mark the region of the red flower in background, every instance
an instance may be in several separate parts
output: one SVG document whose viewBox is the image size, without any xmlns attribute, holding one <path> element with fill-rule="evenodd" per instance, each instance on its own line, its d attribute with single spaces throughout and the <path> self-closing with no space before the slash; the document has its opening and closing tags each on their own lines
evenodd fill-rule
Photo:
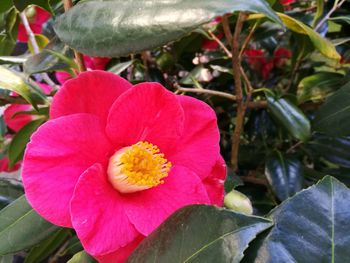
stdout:
<svg viewBox="0 0 350 263">
<path fill-rule="evenodd" d="M 41 34 L 43 24 L 51 17 L 50 13 L 43 9 L 37 6 L 33 6 L 26 9 L 26 12 L 28 19 L 30 27 L 34 34 Z M 23 24 L 21 23 L 20 22 L 18 29 L 18 36 L 17 38 L 19 42 L 27 42 L 28 40 L 28 36 L 25 28 Z"/>
<path fill-rule="evenodd" d="M 291 51 L 287 49 L 283 48 L 279 48 L 274 51 L 273 58 L 269 60 L 265 57 L 265 51 L 261 49 L 247 49 L 244 53 L 247 59 L 247 61 L 250 66 L 254 71 L 259 72 L 264 80 L 268 79 L 269 76 L 271 71 L 275 66 L 280 67 L 282 67 L 291 56 Z"/>
<path fill-rule="evenodd" d="M 9 159 L 7 156 L 1 159 L 0 160 L 0 172 L 8 172 L 8 173 L 16 171 L 20 168 L 21 164 L 20 162 L 16 163 L 13 167 L 10 168 L 9 165 Z"/>
</svg>

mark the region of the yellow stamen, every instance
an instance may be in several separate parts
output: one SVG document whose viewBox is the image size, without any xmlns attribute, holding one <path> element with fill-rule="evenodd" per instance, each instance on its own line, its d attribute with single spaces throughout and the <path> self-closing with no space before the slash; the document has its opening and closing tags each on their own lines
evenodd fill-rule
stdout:
<svg viewBox="0 0 350 263">
<path fill-rule="evenodd" d="M 143 190 L 151 188 L 163 183 L 164 183 L 163 178 L 167 177 L 172 165 L 170 161 L 169 163 L 162 152 L 161 154 L 158 147 L 148 142 L 142 141 L 128 147 L 122 148 L 113 155 L 110 159 L 108 167 L 108 174 L 109 180 L 114 187 L 116 189 L 123 193 L 129 193 Z"/>
</svg>

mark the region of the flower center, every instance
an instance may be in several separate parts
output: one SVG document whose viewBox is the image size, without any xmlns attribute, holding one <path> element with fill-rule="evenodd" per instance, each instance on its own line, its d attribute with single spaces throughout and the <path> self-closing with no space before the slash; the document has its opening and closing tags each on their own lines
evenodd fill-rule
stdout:
<svg viewBox="0 0 350 263">
<path fill-rule="evenodd" d="M 167 177 L 172 164 L 165 159 L 163 153 L 161 153 L 158 147 L 148 142 L 141 141 L 133 145 L 120 149 L 110 158 L 107 171 L 109 180 L 115 189 L 122 193 L 131 193 L 151 188 L 160 184 L 164 183 L 163 178 Z"/>
</svg>

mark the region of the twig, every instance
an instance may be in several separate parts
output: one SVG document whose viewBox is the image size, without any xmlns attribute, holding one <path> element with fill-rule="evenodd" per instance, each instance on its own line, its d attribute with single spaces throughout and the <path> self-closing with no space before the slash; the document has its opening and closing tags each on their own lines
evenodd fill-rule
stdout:
<svg viewBox="0 0 350 263">
<path fill-rule="evenodd" d="M 302 144 L 304 143 L 301 141 L 300 141 L 298 142 L 289 148 L 286 152 L 287 154 L 290 153 L 296 148 Z"/>
<path fill-rule="evenodd" d="M 260 185 L 267 186 L 269 185 L 268 181 L 264 178 L 257 178 L 253 176 L 249 175 L 247 176 L 243 176 L 239 178 L 241 178 L 243 182 L 247 183 L 251 183 Z"/>
<path fill-rule="evenodd" d="M 222 18 L 222 24 L 224 32 L 227 42 L 231 45 L 232 45 L 232 35 L 231 30 L 229 25 L 228 16 L 226 13 Z"/>
<path fill-rule="evenodd" d="M 296 62 L 294 66 L 287 86 L 283 91 L 286 93 L 290 90 L 293 84 L 294 80 L 295 77 L 298 71 L 302 61 L 303 57 L 303 53 L 301 53 L 298 57 Z"/>
<path fill-rule="evenodd" d="M 28 38 L 31 43 L 33 48 L 34 54 L 36 54 L 40 53 L 40 50 L 35 38 L 35 36 L 31 28 L 28 20 L 26 16 L 25 11 L 24 11 L 20 13 L 20 17 L 23 25 L 25 29 L 28 36 Z M 57 89 L 57 85 L 51 80 L 47 73 L 41 73 L 42 79 L 49 85 L 53 88 Z"/>
<path fill-rule="evenodd" d="M 216 37 L 215 34 L 214 34 L 210 31 L 208 31 L 208 33 L 213 40 L 218 43 L 218 44 L 223 50 L 227 55 L 230 58 L 232 58 L 232 54 L 226 47 L 219 38 Z"/>
<path fill-rule="evenodd" d="M 86 67 L 84 61 L 83 55 L 77 51 L 73 49 L 75 57 L 76 62 L 78 66 L 80 72 L 82 72 L 86 71 Z M 65 12 L 66 12 L 73 7 L 73 4 L 72 0 L 63 0 L 63 3 Z"/>
<path fill-rule="evenodd" d="M 252 38 L 253 35 L 258 25 L 259 21 L 259 19 L 253 26 L 250 31 L 248 35 L 242 45 L 240 53 L 240 57 L 241 57 L 249 43 Z"/>
<path fill-rule="evenodd" d="M 339 3 L 339 0 L 335 0 L 334 4 L 332 8 L 330 10 L 316 26 L 315 25 L 314 31 L 316 31 L 317 32 L 320 28 L 330 17 L 337 9 L 341 7 L 341 5 L 347 0 L 341 0 Z"/>
<path fill-rule="evenodd" d="M 241 62 L 239 46 L 239 37 L 243 27 L 244 22 L 247 16 L 247 15 L 241 12 L 238 16 L 236 23 L 235 30 L 232 40 L 232 61 L 235 89 L 237 105 L 237 114 L 235 128 L 232 137 L 231 160 L 232 169 L 237 172 L 238 164 L 238 153 L 240 142 L 240 138 L 243 128 L 245 112 L 246 108 L 243 99 L 243 95 L 241 77 Z"/>
<path fill-rule="evenodd" d="M 222 97 L 226 98 L 230 100 L 236 101 L 236 96 L 233 95 L 225 92 L 222 92 L 214 90 L 202 89 L 192 88 L 188 88 L 176 87 L 177 91 L 184 92 L 196 93 L 201 94 L 207 94 Z"/>
</svg>

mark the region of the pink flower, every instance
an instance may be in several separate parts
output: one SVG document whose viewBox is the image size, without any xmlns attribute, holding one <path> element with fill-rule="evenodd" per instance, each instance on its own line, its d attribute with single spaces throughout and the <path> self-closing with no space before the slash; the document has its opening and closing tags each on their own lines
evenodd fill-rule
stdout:
<svg viewBox="0 0 350 263">
<path fill-rule="evenodd" d="M 86 66 L 88 70 L 104 70 L 111 59 L 106 57 L 92 57 L 84 55 L 84 59 L 85 65 Z M 55 75 L 57 80 L 61 85 L 67 81 L 68 80 L 72 78 L 70 74 L 66 72 L 56 72 Z"/>
<path fill-rule="evenodd" d="M 33 120 L 33 115 L 23 114 L 18 112 L 25 111 L 27 111 L 31 109 L 31 105 L 27 104 L 12 104 L 6 108 L 3 115 L 5 124 L 12 130 L 15 132 L 17 132 L 21 129 L 27 124 Z M 16 116 L 16 113 L 20 113 L 18 114 Z"/>
<path fill-rule="evenodd" d="M 285 6 L 287 6 L 292 4 L 296 1 L 294 0 L 280 0 L 280 3 Z"/>
<path fill-rule="evenodd" d="M 27 15 L 31 30 L 32 30 L 34 34 L 41 34 L 43 25 L 50 17 L 50 13 L 43 9 L 37 6 L 33 6 L 26 9 Z M 27 42 L 28 40 L 28 36 L 25 28 L 23 24 L 21 22 L 18 27 L 18 36 L 17 38 L 19 42 Z"/>
<path fill-rule="evenodd" d="M 16 163 L 11 169 L 9 166 L 9 159 L 7 156 L 0 159 L 0 172 L 8 172 L 8 173 L 16 171 L 20 168 L 21 164 L 20 162 Z"/>
<path fill-rule="evenodd" d="M 36 211 L 52 223 L 66 227 L 73 227 L 87 252 L 94 256 L 101 262 L 123 262 L 144 237 L 148 235 L 164 221 L 174 211 L 186 205 L 200 203 L 222 205 L 223 199 L 223 183 L 226 173 L 225 165 L 219 150 L 219 134 L 215 113 L 206 103 L 190 97 L 175 95 L 157 83 L 143 83 L 133 86 L 121 77 L 102 71 L 90 71 L 81 74 L 76 78 L 66 82 L 53 98 L 50 113 L 51 119 L 36 131 L 26 149 L 22 176 L 27 198 Z"/>
</svg>

